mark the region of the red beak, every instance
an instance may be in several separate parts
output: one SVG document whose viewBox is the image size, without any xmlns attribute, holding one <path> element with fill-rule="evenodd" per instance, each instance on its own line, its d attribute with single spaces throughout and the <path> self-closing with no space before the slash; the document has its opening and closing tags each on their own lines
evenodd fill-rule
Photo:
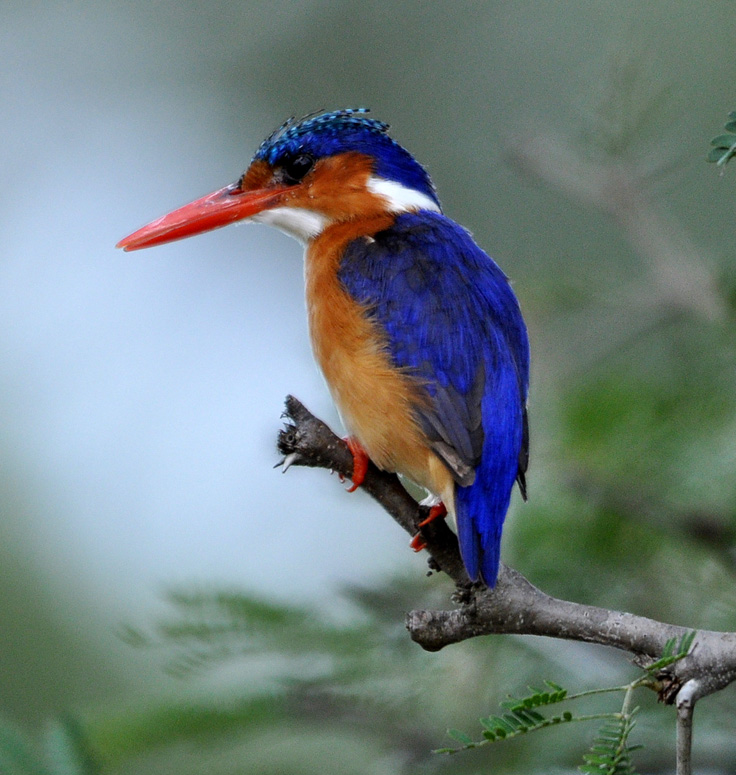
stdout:
<svg viewBox="0 0 736 775">
<path fill-rule="evenodd" d="M 169 242 L 209 231 L 252 216 L 277 205 L 283 194 L 290 189 L 284 187 L 241 191 L 237 184 L 233 184 L 192 202 L 157 219 L 121 240 L 116 246 L 127 251 L 136 250 Z"/>
</svg>

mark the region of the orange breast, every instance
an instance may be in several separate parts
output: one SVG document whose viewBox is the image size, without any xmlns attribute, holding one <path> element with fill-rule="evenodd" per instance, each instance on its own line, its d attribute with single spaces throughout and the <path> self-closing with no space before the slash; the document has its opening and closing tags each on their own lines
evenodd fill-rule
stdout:
<svg viewBox="0 0 736 775">
<path fill-rule="evenodd" d="M 306 255 L 306 292 L 310 334 L 316 359 L 323 373 L 349 433 L 357 438 L 375 464 L 385 470 L 401 473 L 440 496 L 452 511 L 454 484 L 449 472 L 432 451 L 423 433 L 413 418 L 413 410 L 423 398 L 412 379 L 391 364 L 383 334 L 339 282 L 337 274 L 341 257 L 348 242 L 371 235 L 391 225 L 392 216 L 381 216 L 367 221 L 339 223 L 328 228 L 309 245 Z"/>
</svg>

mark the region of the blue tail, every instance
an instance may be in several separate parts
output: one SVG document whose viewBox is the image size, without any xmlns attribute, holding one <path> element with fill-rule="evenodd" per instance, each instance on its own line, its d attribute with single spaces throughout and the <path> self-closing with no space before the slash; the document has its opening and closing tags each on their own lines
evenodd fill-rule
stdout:
<svg viewBox="0 0 736 775">
<path fill-rule="evenodd" d="M 501 537 L 503 524 L 509 505 L 511 492 L 516 474 L 515 468 L 509 476 L 498 476 L 499 481 L 488 488 L 479 476 L 471 487 L 458 487 L 456 491 L 456 517 L 461 554 L 468 574 L 473 581 L 481 580 L 489 587 L 495 586 L 499 570 Z"/>
<path fill-rule="evenodd" d="M 501 537 L 503 524 L 509 505 L 512 489 L 520 469 L 520 451 L 522 447 L 524 430 L 523 404 L 514 368 L 496 369 L 495 377 L 487 387 L 482 404 L 484 436 L 483 450 L 473 485 L 456 488 L 456 517 L 461 554 L 468 574 L 473 581 L 481 580 L 489 587 L 495 586 L 499 570 Z"/>
</svg>

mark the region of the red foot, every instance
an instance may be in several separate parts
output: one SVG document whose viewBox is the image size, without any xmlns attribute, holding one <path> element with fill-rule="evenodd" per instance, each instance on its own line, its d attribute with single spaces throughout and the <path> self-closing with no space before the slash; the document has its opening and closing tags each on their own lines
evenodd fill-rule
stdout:
<svg viewBox="0 0 736 775">
<path fill-rule="evenodd" d="M 354 492 L 364 481 L 368 468 L 369 458 L 365 450 L 359 442 L 353 437 L 347 436 L 345 441 L 353 457 L 353 466 L 352 485 L 346 492 Z"/>
<path fill-rule="evenodd" d="M 427 547 L 427 543 L 419 532 L 410 540 L 410 546 L 414 552 L 419 552 L 423 550 Z"/>
<path fill-rule="evenodd" d="M 428 515 L 418 526 L 420 530 L 412 539 L 409 546 L 416 552 L 422 551 L 427 545 L 421 533 L 421 529 L 428 525 L 438 518 L 444 518 L 447 514 L 447 510 L 444 504 L 441 502 L 431 507 Z"/>
<path fill-rule="evenodd" d="M 435 520 L 439 518 L 443 518 L 447 516 L 447 510 L 444 504 L 441 502 L 431 507 L 428 515 L 426 519 L 419 523 L 419 528 L 422 528 L 430 524 Z"/>
</svg>

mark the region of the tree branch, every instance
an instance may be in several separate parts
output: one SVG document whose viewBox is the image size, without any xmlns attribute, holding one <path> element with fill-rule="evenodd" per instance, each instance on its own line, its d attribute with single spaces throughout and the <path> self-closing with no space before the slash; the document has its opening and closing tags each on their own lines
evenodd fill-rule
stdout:
<svg viewBox="0 0 736 775">
<path fill-rule="evenodd" d="M 681 638 L 689 629 L 634 615 L 557 599 L 545 594 L 518 572 L 502 564 L 497 584 L 493 589 L 471 584 L 463 566 L 456 536 L 442 520 L 436 520 L 420 531 L 426 542 L 432 568 L 446 573 L 458 586 L 457 609 L 442 611 L 412 611 L 407 615 L 406 625 L 412 639 L 428 651 L 437 651 L 448 645 L 481 635 L 508 633 L 538 635 L 596 643 L 629 651 L 643 667 L 660 657 L 668 640 Z M 723 688 L 736 679 L 736 633 L 699 631 L 690 654 L 666 670 L 660 677 L 659 695 L 664 702 L 675 703 L 682 688 L 697 686 L 697 692 L 686 691 L 682 701 L 691 708 L 696 700 Z M 284 470 L 293 465 L 331 469 L 348 478 L 352 476 L 353 459 L 346 444 L 293 397 L 288 396 L 285 417 L 292 421 L 279 434 L 278 446 L 284 457 Z M 410 534 L 415 534 L 427 513 L 405 490 L 395 475 L 380 471 L 371 464 L 362 487 Z"/>
<path fill-rule="evenodd" d="M 677 775 L 692 775 L 691 759 L 693 713 L 695 702 L 699 695 L 699 682 L 695 679 L 691 679 L 682 688 L 678 694 L 676 705 L 677 713 L 676 770 Z"/>
</svg>

